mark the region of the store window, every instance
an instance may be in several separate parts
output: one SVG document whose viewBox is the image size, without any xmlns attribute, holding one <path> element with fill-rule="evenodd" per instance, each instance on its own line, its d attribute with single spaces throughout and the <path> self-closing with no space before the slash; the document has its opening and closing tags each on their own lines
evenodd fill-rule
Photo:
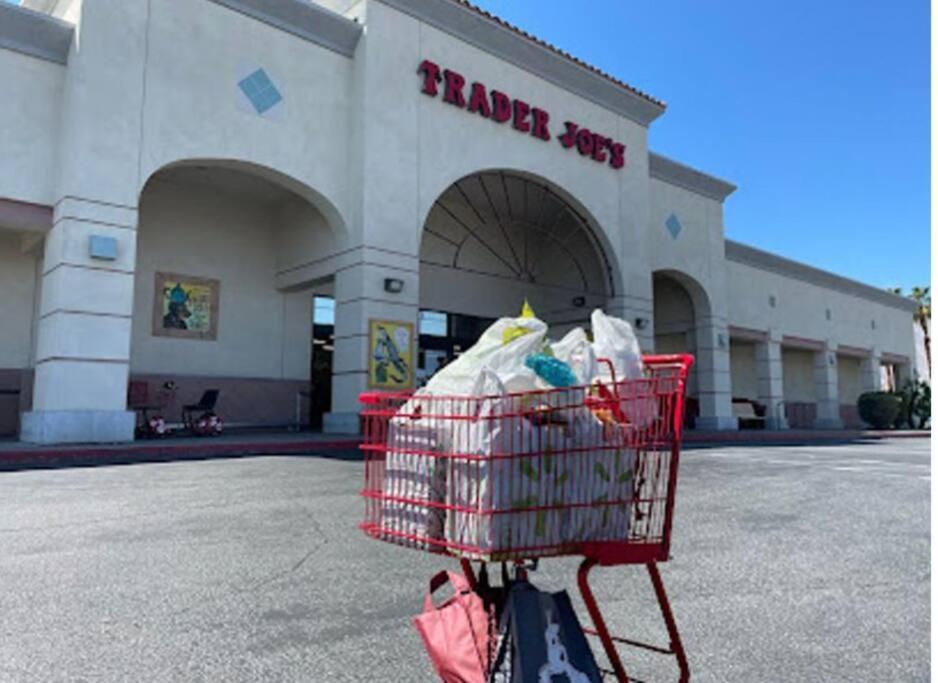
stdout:
<svg viewBox="0 0 938 683">
<path fill-rule="evenodd" d="M 418 323 L 419 334 L 434 337 L 446 337 L 448 334 L 448 317 L 446 313 L 435 311 L 426 310 L 419 313 L 419 325 Z"/>
</svg>

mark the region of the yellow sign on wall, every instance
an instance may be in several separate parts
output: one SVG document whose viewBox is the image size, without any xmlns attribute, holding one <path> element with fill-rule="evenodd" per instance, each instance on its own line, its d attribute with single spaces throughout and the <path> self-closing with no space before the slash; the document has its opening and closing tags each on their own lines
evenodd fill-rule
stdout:
<svg viewBox="0 0 938 683">
<path fill-rule="evenodd" d="M 414 387 L 414 328 L 412 323 L 382 320 L 371 320 L 369 327 L 369 348 L 368 383 L 370 388 L 393 390 L 410 389 Z"/>
</svg>

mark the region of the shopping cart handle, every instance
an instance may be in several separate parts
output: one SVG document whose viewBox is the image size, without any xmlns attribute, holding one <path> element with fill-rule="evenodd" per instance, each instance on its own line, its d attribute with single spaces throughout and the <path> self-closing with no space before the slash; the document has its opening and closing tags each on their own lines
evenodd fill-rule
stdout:
<svg viewBox="0 0 938 683">
<path fill-rule="evenodd" d="M 383 395 L 382 392 L 370 391 L 372 392 L 364 392 L 359 395 L 359 403 L 366 405 L 376 405 L 380 403 Z"/>
</svg>

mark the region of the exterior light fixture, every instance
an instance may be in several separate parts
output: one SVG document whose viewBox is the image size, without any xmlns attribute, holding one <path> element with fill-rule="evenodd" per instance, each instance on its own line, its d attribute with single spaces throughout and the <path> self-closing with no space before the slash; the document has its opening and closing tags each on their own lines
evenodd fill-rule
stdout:
<svg viewBox="0 0 938 683">
<path fill-rule="evenodd" d="M 402 292 L 404 285 L 404 281 L 400 279 L 396 278 L 386 278 L 384 281 L 384 290 L 387 292 L 396 294 Z"/>
<path fill-rule="evenodd" d="M 718 340 L 717 338 L 719 348 L 727 348 L 728 342 L 726 334 L 722 332 L 718 334 Z"/>
<path fill-rule="evenodd" d="M 89 237 L 89 258 L 108 261 L 113 261 L 117 259 L 118 251 L 118 247 L 117 240 L 113 237 L 94 234 Z"/>
<path fill-rule="evenodd" d="M 649 322 L 647 318 L 640 317 L 636 317 L 634 321 L 636 329 L 643 330 L 647 328 Z"/>
<path fill-rule="evenodd" d="M 577 296 L 572 299 L 572 305 L 577 308 L 581 308 L 585 306 L 586 302 L 586 298 L 583 296 Z"/>
</svg>

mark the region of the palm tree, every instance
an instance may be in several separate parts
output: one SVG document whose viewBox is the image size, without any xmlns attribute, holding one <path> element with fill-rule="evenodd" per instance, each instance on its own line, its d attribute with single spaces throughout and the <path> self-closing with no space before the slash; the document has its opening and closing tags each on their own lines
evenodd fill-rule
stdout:
<svg viewBox="0 0 938 683">
<path fill-rule="evenodd" d="M 917 303 L 917 309 L 913 316 L 915 321 L 919 324 L 923 332 L 924 340 L 924 347 L 928 366 L 929 378 L 931 369 L 930 338 L 930 320 L 931 316 L 930 295 L 930 286 L 924 287 L 913 287 L 912 291 L 909 297 Z"/>
</svg>

